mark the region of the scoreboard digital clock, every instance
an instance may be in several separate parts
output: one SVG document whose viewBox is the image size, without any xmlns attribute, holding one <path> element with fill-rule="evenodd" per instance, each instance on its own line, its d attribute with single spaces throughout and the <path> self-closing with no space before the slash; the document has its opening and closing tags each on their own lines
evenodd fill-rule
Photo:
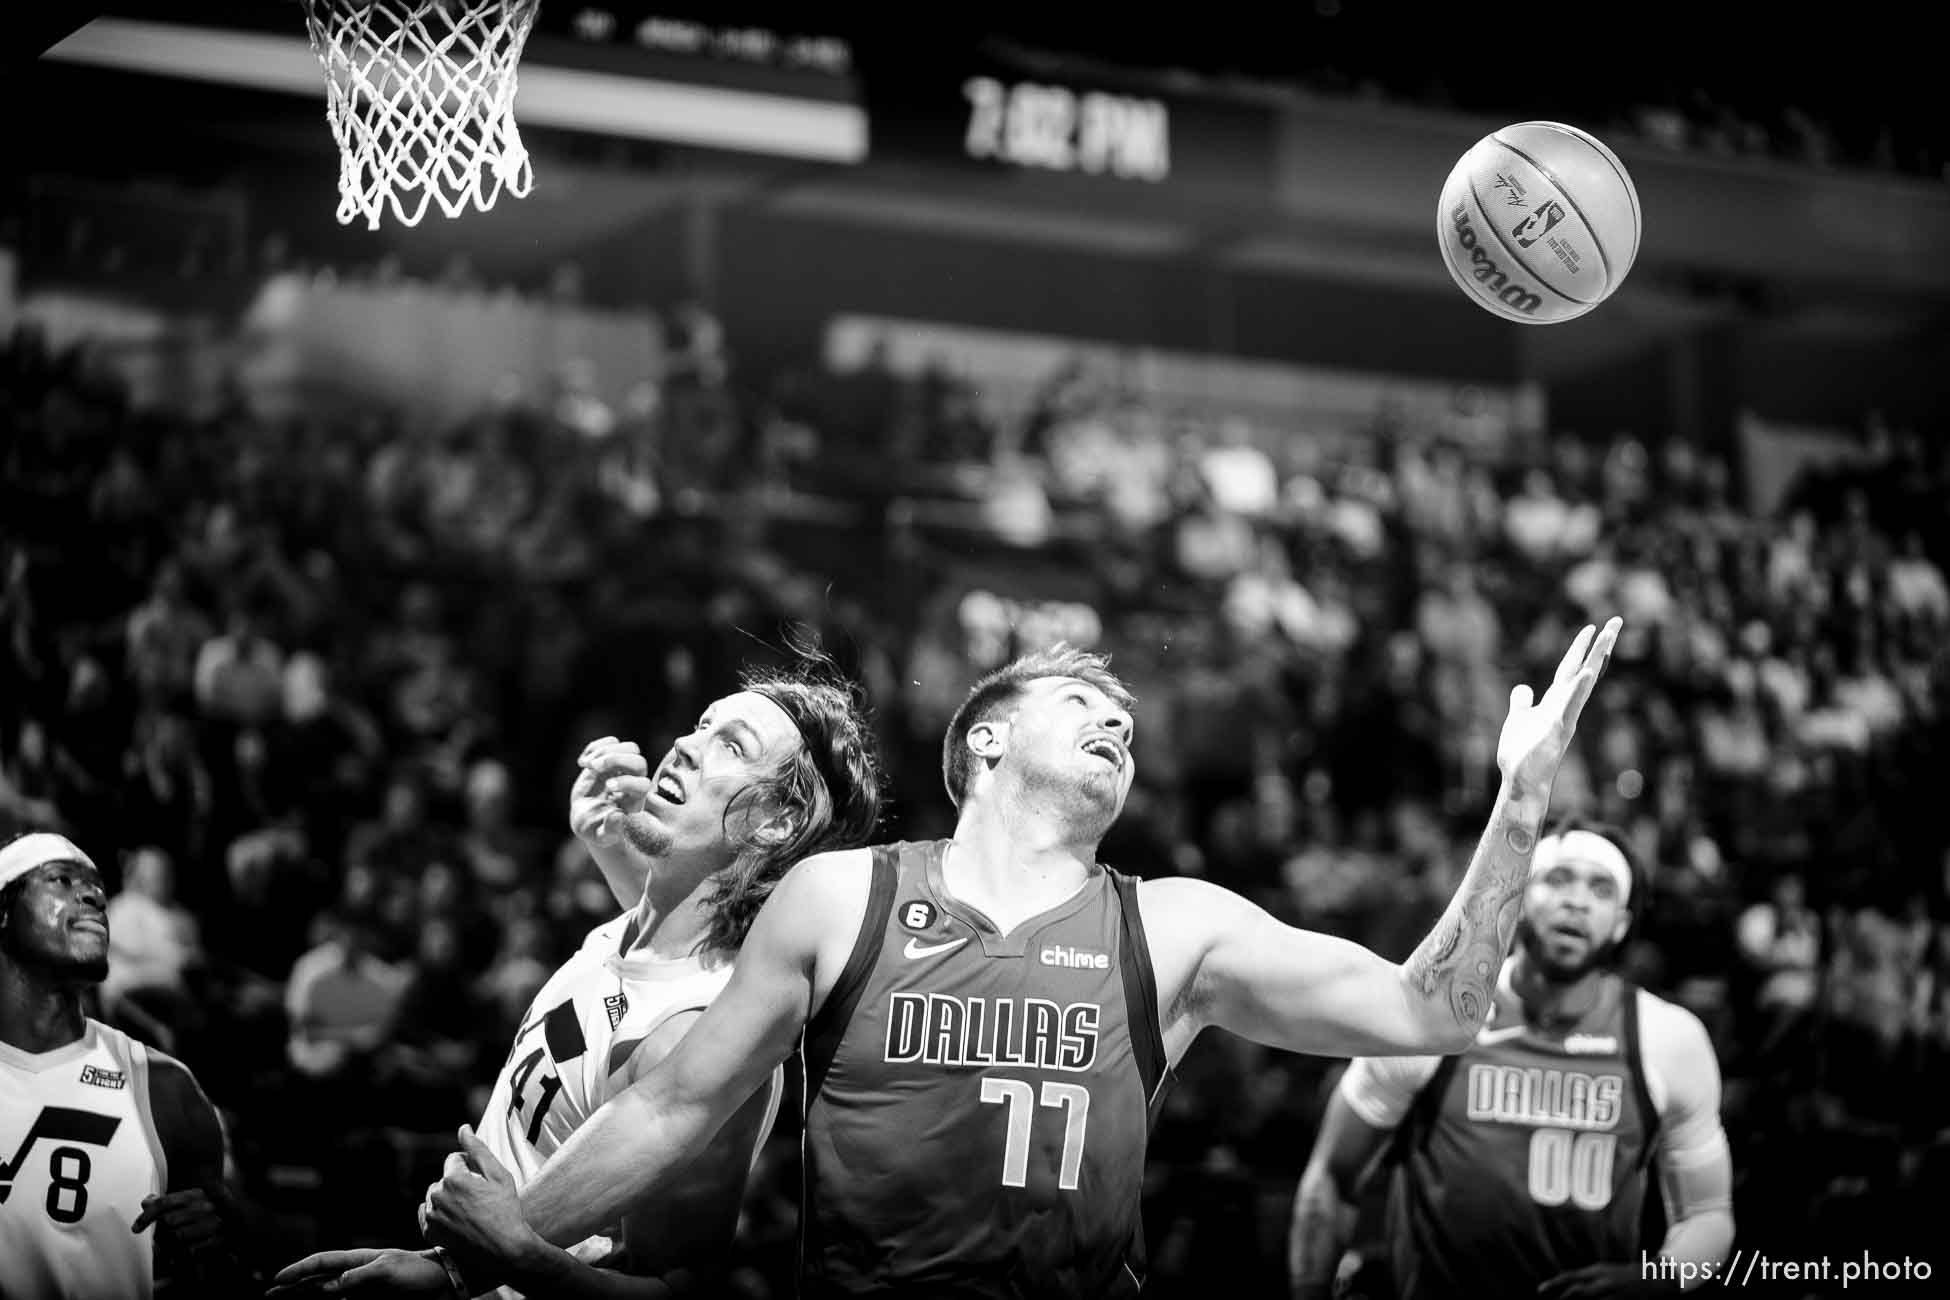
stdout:
<svg viewBox="0 0 1950 1300">
<path fill-rule="evenodd" d="M 1156 183 L 1168 180 L 1171 160 L 1169 109 L 1163 101 L 1097 91 L 1078 91 L 1058 85 L 1026 81 L 1008 82 L 989 76 L 973 76 L 963 83 L 967 110 L 963 147 L 970 158 L 1026 167 Z"/>
</svg>

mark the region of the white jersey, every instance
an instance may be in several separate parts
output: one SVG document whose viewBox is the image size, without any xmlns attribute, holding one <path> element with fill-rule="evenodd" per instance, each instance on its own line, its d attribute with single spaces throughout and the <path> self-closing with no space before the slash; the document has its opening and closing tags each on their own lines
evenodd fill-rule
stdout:
<svg viewBox="0 0 1950 1300">
<path fill-rule="evenodd" d="M 30 1053 L 0 1042 L 0 1295 L 7 1300 L 146 1300 L 154 1294 L 153 1224 L 139 1234 L 130 1231 L 145 1199 L 167 1187 L 167 1159 L 151 1107 L 149 1055 L 143 1045 L 114 1029 L 90 1019 L 80 1040 L 45 1053 Z"/>
<path fill-rule="evenodd" d="M 618 954 L 632 914 L 626 913 L 591 929 L 580 949 L 559 968 L 530 1003 L 476 1131 L 522 1187 L 532 1179 L 552 1153 L 606 1101 L 640 1077 L 633 1058 L 640 1044 L 673 1016 L 707 1007 L 728 981 L 733 967 L 727 962 L 708 968 L 696 957 L 670 960 Z M 634 1231 L 653 1230 L 655 1225 L 634 1226 L 624 1223 L 574 1249 L 575 1254 L 589 1261 L 618 1263 L 614 1249 Z M 783 1087 L 783 1072 L 776 1069 L 769 1084 L 770 1104 L 754 1145 L 754 1161 L 775 1121 Z"/>
</svg>

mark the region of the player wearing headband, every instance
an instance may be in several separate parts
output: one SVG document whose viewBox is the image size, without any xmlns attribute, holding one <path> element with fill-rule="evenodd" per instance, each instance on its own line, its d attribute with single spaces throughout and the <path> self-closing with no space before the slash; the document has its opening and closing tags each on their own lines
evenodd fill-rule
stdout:
<svg viewBox="0 0 1950 1300">
<path fill-rule="evenodd" d="M 224 1192 L 225 1144 L 218 1116 L 193 1077 L 178 1061 L 86 1016 L 83 995 L 108 974 L 109 933 L 102 876 L 86 853 L 61 834 L 29 833 L 0 846 L 0 1295 L 10 1300 L 139 1300 L 172 1295 L 211 1297 L 243 1294 L 246 1277 L 226 1247 L 218 1204 Z"/>
<path fill-rule="evenodd" d="M 1730 1152 L 1720 1121 L 1720 1072 L 1707 1033 L 1694 1014 L 1632 985 L 1612 970 L 1645 889 L 1619 834 L 1606 827 L 1571 820 L 1541 840 L 1533 860 L 1513 957 L 1503 968 L 1489 1019 L 1469 1048 L 1452 1056 L 1357 1058 L 1339 1081 L 1296 1198 L 1288 1248 L 1294 1296 L 1328 1296 L 1352 1231 L 1358 1185 L 1374 1157 L 1388 1147 L 1385 1240 L 1395 1293 L 1404 1300 L 1492 1296 L 1594 1297 L 1671 1292 L 1683 1272 L 1695 1286 L 1723 1261 L 1733 1238 Z M 1656 1165 L 1669 1227 L 1657 1246 L 1641 1240 L 1645 1190 Z"/>
</svg>

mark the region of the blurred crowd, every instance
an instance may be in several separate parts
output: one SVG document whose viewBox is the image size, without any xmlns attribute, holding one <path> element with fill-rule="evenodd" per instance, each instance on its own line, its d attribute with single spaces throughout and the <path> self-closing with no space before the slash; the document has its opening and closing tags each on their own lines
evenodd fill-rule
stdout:
<svg viewBox="0 0 1950 1300">
<path fill-rule="evenodd" d="M 707 309 L 672 315 L 668 367 L 614 410 L 575 378 L 439 428 L 386 412 L 268 419 L 238 401 L 198 419 L 135 408 L 105 369 L 22 328 L 0 358 L 0 831 L 62 828 L 111 870 L 113 955 L 100 1013 L 187 1061 L 226 1116 L 267 1265 L 317 1246 L 412 1237 L 414 1195 L 482 1104 L 527 998 L 615 902 L 565 823 L 574 754 L 595 735 L 630 736 L 658 753 L 746 663 L 782 658 L 783 628 L 807 626 L 870 690 L 897 797 L 887 833 L 919 839 L 950 826 L 937 771 L 941 727 L 975 673 L 1056 632 L 1106 647 L 1139 696 L 1138 785 L 1103 854 L 1126 870 L 1210 876 L 1293 920 L 1405 957 L 1452 893 L 1494 790 L 1494 743 L 1513 682 L 1541 680 L 1581 623 L 1622 612 L 1628 629 L 1553 799 L 1619 823 L 1654 882 L 1628 968 L 1707 1021 L 1726 1071 L 1743 1232 L 1870 1234 L 1941 1186 L 1950 1099 L 1950 825 L 1934 806 L 1950 764 L 1945 632 L 1950 630 L 1950 443 L 1868 417 L 1858 458 L 1803 479 L 1778 511 L 1753 512 L 1725 453 L 1656 437 L 1467 439 L 1377 413 L 1371 429 L 1335 439 L 1171 409 L 1089 372 L 1060 370 L 1016 427 L 999 427 L 949 371 L 745 376 Z M 1274 1289 L 1287 1208 L 1334 1065 L 1216 1038 L 1195 1047 L 1158 1129 L 1148 1199 L 1158 1290 L 1184 1290 L 1212 1264 Z M 751 1201 L 749 1294 L 779 1294 L 791 1266 L 795 1145 L 789 1107 Z"/>
</svg>

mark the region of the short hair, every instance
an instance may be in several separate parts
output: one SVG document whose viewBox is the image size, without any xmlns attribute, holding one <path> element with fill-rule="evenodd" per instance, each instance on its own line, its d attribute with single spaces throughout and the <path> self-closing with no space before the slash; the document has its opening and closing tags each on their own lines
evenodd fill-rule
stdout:
<svg viewBox="0 0 1950 1300">
<path fill-rule="evenodd" d="M 724 830 L 735 856 L 703 903 L 708 915 L 703 946 L 733 954 L 742 944 L 763 903 L 790 868 L 800 860 L 818 853 L 861 847 L 875 834 L 881 818 L 884 778 L 871 721 L 857 685 L 839 676 L 826 656 L 801 651 L 799 664 L 788 670 L 746 670 L 739 679 L 741 689 L 764 697 L 784 711 L 804 743 L 777 771 L 740 791 L 725 809 Z M 755 830 L 733 829 L 747 821 L 740 813 L 768 804 L 785 814 L 785 832 L 766 831 L 763 816 Z"/>
<path fill-rule="evenodd" d="M 974 763 L 966 745 L 966 736 L 976 726 L 994 719 L 1010 709 L 1033 681 L 1050 678 L 1076 678 L 1094 686 L 1123 708 L 1129 709 L 1136 701 L 1124 683 L 1110 669 L 1108 656 L 1059 642 L 1045 649 L 1027 653 L 980 678 L 955 712 L 944 738 L 942 764 L 944 783 L 952 803 L 959 810 L 974 776 Z"/>
</svg>

